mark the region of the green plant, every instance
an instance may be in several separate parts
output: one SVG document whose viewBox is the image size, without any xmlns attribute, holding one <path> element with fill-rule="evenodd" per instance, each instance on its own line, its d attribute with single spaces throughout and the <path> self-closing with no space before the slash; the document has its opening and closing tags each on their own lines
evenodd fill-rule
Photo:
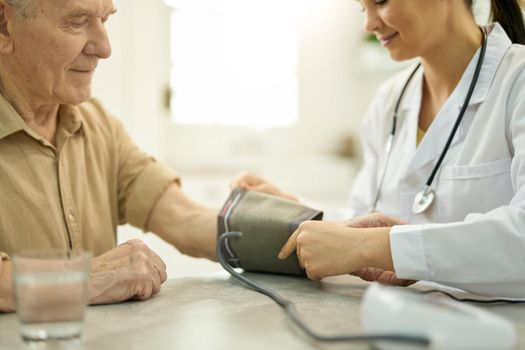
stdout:
<svg viewBox="0 0 525 350">
<path fill-rule="evenodd" d="M 368 43 L 379 43 L 379 42 L 375 34 L 369 33 L 368 33 L 364 35 L 363 40 Z"/>
</svg>

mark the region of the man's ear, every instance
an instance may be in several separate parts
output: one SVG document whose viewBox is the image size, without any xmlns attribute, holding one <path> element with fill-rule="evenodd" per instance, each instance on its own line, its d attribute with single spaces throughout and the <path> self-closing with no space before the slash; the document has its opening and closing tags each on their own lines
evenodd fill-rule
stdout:
<svg viewBox="0 0 525 350">
<path fill-rule="evenodd" d="M 14 48 L 13 41 L 13 20 L 14 10 L 11 6 L 7 4 L 5 0 L 0 0 L 0 54 L 5 54 L 12 53 Z"/>
</svg>

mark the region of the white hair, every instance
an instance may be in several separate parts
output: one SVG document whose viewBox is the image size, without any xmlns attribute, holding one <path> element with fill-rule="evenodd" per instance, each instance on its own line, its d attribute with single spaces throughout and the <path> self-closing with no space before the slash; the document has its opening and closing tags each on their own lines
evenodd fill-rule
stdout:
<svg viewBox="0 0 525 350">
<path fill-rule="evenodd" d="M 17 20 L 21 20 L 22 19 L 30 16 L 34 0 L 6 0 L 8 4 L 16 9 L 16 11 L 15 16 Z"/>
</svg>

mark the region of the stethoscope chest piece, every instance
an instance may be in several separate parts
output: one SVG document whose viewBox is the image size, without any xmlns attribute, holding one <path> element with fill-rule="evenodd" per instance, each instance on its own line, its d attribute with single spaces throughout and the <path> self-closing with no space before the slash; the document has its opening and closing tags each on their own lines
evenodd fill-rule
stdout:
<svg viewBox="0 0 525 350">
<path fill-rule="evenodd" d="M 434 201 L 436 196 L 434 190 L 430 186 L 426 186 L 424 190 L 420 192 L 415 196 L 412 208 L 412 212 L 417 215 L 424 212 L 432 205 Z"/>
</svg>

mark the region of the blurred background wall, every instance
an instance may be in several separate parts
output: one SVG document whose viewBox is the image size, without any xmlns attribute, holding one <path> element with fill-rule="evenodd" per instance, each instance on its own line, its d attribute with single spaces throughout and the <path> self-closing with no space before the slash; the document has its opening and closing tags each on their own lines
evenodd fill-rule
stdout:
<svg viewBox="0 0 525 350">
<path fill-rule="evenodd" d="M 138 145 L 181 173 L 185 191 L 196 200 L 219 209 L 229 192 L 228 184 L 239 171 L 248 170 L 266 177 L 284 190 L 314 201 L 321 208 L 343 206 L 354 177 L 360 165 L 359 126 L 374 92 L 383 81 L 408 64 L 394 63 L 380 46 L 367 38 L 362 29 L 365 18 L 357 1 L 341 0 L 290 0 L 270 1 L 258 19 L 271 29 L 276 19 L 272 16 L 286 10 L 293 20 L 296 86 L 296 120 L 287 126 L 275 127 L 236 125 L 178 123 L 172 106 L 181 92 L 174 90 L 173 67 L 180 68 L 174 37 L 189 35 L 171 21 L 179 19 L 189 3 L 199 2 L 213 12 L 235 3 L 227 0 L 113 0 L 119 11 L 107 24 L 113 50 L 112 57 L 99 65 L 94 84 L 94 95 L 117 117 L 122 120 Z M 145 235 L 130 226 L 119 229 L 119 242 L 134 238 L 144 239 L 167 263 L 169 277 L 183 276 L 220 270 L 217 264 L 183 256 L 172 247 L 151 234 Z M 264 41 L 264 26 L 260 37 L 246 44 L 246 51 Z M 201 48 L 206 37 L 190 37 L 188 51 L 193 42 Z M 261 0 L 242 0 L 260 4 Z M 208 97 L 204 96 L 201 103 L 206 105 Z M 194 57 L 202 60 L 214 57 Z M 480 9 L 481 16 L 487 15 Z"/>
</svg>

